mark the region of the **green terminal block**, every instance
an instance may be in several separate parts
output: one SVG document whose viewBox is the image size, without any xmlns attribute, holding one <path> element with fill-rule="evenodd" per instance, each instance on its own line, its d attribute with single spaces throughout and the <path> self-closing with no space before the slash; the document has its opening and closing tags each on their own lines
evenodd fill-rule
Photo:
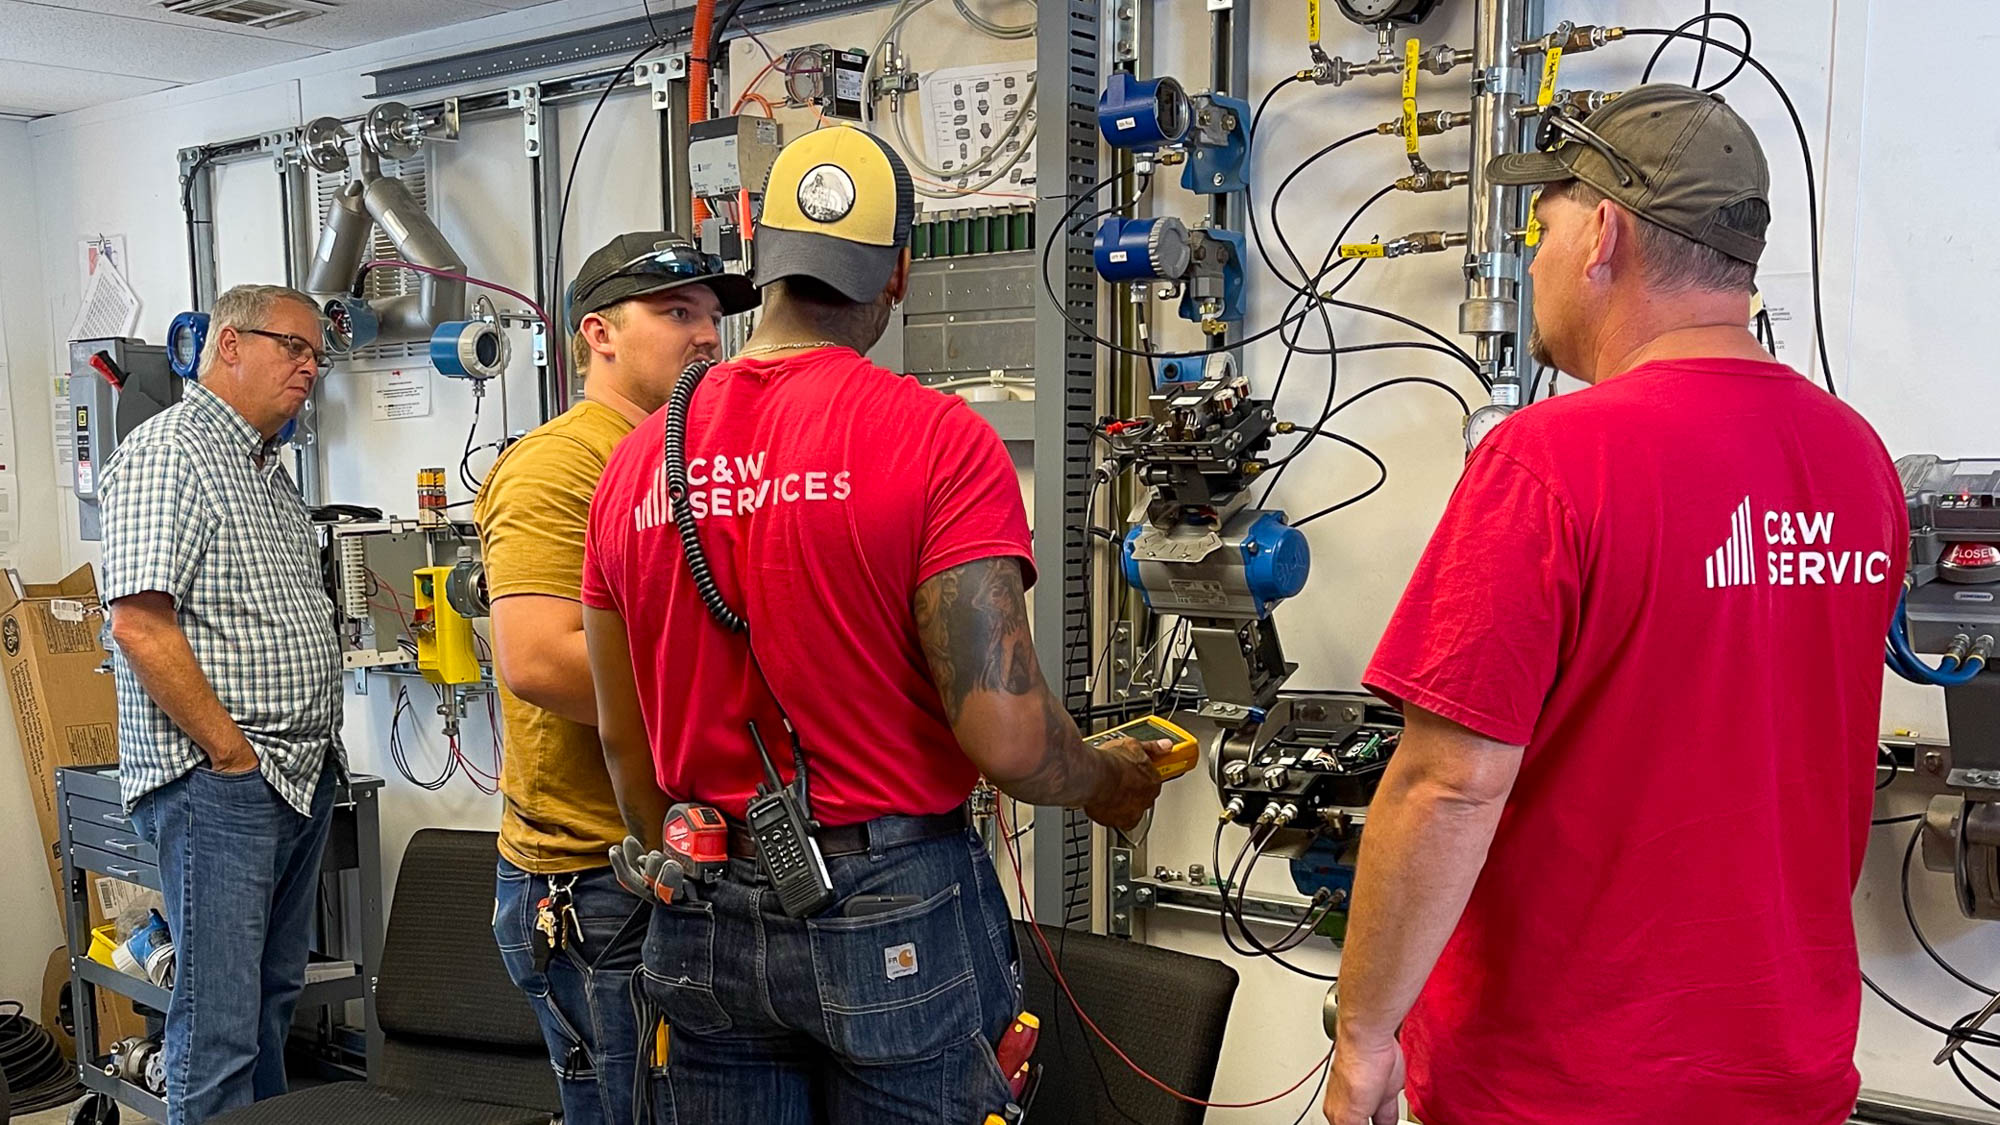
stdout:
<svg viewBox="0 0 2000 1125">
<path fill-rule="evenodd" d="M 911 251 L 913 259 L 928 259 L 931 255 L 933 223 L 921 222 L 913 225 L 911 233 Z"/>
</svg>

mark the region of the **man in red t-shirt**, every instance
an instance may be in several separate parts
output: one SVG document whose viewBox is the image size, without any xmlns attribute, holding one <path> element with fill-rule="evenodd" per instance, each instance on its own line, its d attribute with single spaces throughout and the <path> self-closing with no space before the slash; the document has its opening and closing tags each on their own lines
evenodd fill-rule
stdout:
<svg viewBox="0 0 2000 1125">
<path fill-rule="evenodd" d="M 1594 385 L 1515 414 L 1478 445 L 1363 681 L 1404 708 L 1408 728 L 1369 813 L 1339 989 L 1339 1030 L 1325 1116 L 1336 1125 L 1394 1122 L 1399 1092 L 1427 1125 L 1655 1125 L 1691 1121 L 1831 1125 L 1848 1120 L 1859 1084 L 1853 1061 L 1861 985 L 1850 902 L 1868 839 L 1885 633 L 1903 575 L 1907 529 L 1899 481 L 1878 437 L 1854 411 L 1760 350 L 1745 324 L 1769 211 L 1768 169 L 1754 134 L 1719 98 L 1683 86 L 1644 85 L 1590 116 L 1545 127 L 1548 151 L 1499 158 L 1490 170 L 1497 182 L 1546 184 L 1536 210 L 1544 231 L 1533 266 L 1537 361 Z"/>
<path fill-rule="evenodd" d="M 861 130 L 830 126 L 788 144 L 771 171 L 755 245 L 764 312 L 747 346 L 700 381 L 685 416 L 685 490 L 669 488 L 663 446 L 670 407 L 639 425 L 611 456 L 590 511 L 582 598 L 602 739 L 631 849 L 659 846 L 669 800 L 712 804 L 732 821 L 728 875 L 656 909 L 644 951 L 644 990 L 673 1028 L 662 1114 L 683 1123 L 975 1123 L 1003 1110 L 1010 1097 L 993 1049 L 1021 1003 L 1008 905 L 964 805 L 981 772 L 1010 796 L 1040 805 L 1081 806 L 1097 821 L 1132 828 L 1160 789 L 1145 747 L 1131 740 L 1089 749 L 1042 680 L 1027 626 L 1024 587 L 1032 578 L 1031 549 L 1016 473 L 996 433 L 960 400 L 879 368 L 864 358 L 907 288 L 913 184 L 896 153 Z M 754 722 L 788 786 L 795 777 L 791 721 L 835 900 L 804 919 L 788 915 L 758 867 L 756 842 L 740 825 L 765 771 L 747 728 Z M 681 534 L 690 529 L 713 571 L 712 587 L 693 578 Z M 748 621 L 747 637 L 710 617 L 705 592 Z"/>
</svg>

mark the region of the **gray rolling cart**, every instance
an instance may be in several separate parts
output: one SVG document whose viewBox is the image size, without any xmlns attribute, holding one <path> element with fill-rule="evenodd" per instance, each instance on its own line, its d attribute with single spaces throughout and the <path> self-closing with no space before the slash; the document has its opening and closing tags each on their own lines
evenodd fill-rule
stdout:
<svg viewBox="0 0 2000 1125">
<path fill-rule="evenodd" d="M 163 1015 L 170 992 L 90 959 L 90 872 L 160 889 L 156 851 L 141 840 L 123 811 L 115 765 L 65 768 L 56 771 L 57 800 L 62 813 L 59 845 L 63 867 L 66 934 L 70 961 L 80 1080 L 90 1093 L 69 1118 L 75 1125 L 116 1125 L 119 1104 L 160 1122 L 167 1116 L 164 1100 L 133 1079 L 131 1060 L 97 1055 L 96 989 L 105 988 Z M 385 933 L 379 831 L 380 778 L 358 774 L 339 787 L 324 861 L 314 956 L 353 962 L 353 974 L 308 981 L 300 998 L 300 1010 L 324 1009 L 310 1046 L 314 1059 L 330 1069 L 355 1075 L 377 1065 L 381 1042 L 372 987 Z M 364 1028 L 347 1028 L 341 1018 L 348 1002 L 362 1001 Z"/>
</svg>

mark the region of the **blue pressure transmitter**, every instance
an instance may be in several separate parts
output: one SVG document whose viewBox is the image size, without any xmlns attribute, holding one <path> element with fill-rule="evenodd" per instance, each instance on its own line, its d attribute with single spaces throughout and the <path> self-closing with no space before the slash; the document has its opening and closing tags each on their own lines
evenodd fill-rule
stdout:
<svg viewBox="0 0 2000 1125">
<path fill-rule="evenodd" d="M 1112 147 L 1148 152 L 1177 144 L 1184 138 L 1192 122 L 1191 101 L 1178 81 L 1169 76 L 1143 81 L 1124 71 L 1113 72 L 1099 99 L 1098 120 L 1101 133 Z"/>
<path fill-rule="evenodd" d="M 196 378 L 211 319 L 207 313 L 188 311 L 176 315 L 170 323 L 166 339 L 166 346 L 170 369 L 177 376 L 184 379 Z"/>
</svg>

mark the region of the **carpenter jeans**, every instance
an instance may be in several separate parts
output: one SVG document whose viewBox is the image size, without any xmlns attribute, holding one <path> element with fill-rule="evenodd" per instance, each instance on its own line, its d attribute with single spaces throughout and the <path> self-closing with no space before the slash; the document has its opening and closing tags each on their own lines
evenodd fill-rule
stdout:
<svg viewBox="0 0 2000 1125">
<path fill-rule="evenodd" d="M 750 860 L 733 860 L 727 880 L 703 889 L 701 900 L 656 908 L 645 947 L 642 987 L 672 1028 L 667 1080 L 655 1086 L 658 1125 L 902 1125 L 976 1125 L 1011 1100 L 993 1048 L 1020 1007 L 1019 975 L 1008 909 L 988 854 L 972 831 L 918 840 L 909 818 L 887 817 L 872 823 L 870 852 L 828 860 L 838 900 L 824 914 L 804 921 L 788 918 Z M 902 896 L 909 903 L 884 913 L 847 916 L 844 905 L 857 895 Z"/>
<path fill-rule="evenodd" d="M 635 1068 L 642 1051 L 650 1063 L 652 1036 L 639 1033 L 631 985 L 647 930 L 648 906 L 622 888 L 609 867 L 555 876 L 532 875 L 503 858 L 498 861 L 494 931 L 506 967 L 515 984 L 526 993 L 540 1025 L 558 1080 L 565 1125 L 630 1125 L 635 1116 Z M 580 939 L 572 928 L 567 947 L 538 972 L 530 942 L 539 902 L 550 893 L 550 880 L 562 883 L 574 880 L 571 892 Z"/>
<path fill-rule="evenodd" d="M 202 766 L 140 797 L 130 813 L 136 831 L 158 851 L 166 920 L 175 946 L 176 975 L 166 1015 L 164 1050 L 167 1080 L 168 1125 L 196 1125 L 226 1111 L 287 1092 L 284 1053 L 312 939 L 321 861 L 329 831 L 337 768 L 329 756 L 313 793 L 310 817 L 299 815 L 257 771 L 224 775 Z"/>
</svg>

